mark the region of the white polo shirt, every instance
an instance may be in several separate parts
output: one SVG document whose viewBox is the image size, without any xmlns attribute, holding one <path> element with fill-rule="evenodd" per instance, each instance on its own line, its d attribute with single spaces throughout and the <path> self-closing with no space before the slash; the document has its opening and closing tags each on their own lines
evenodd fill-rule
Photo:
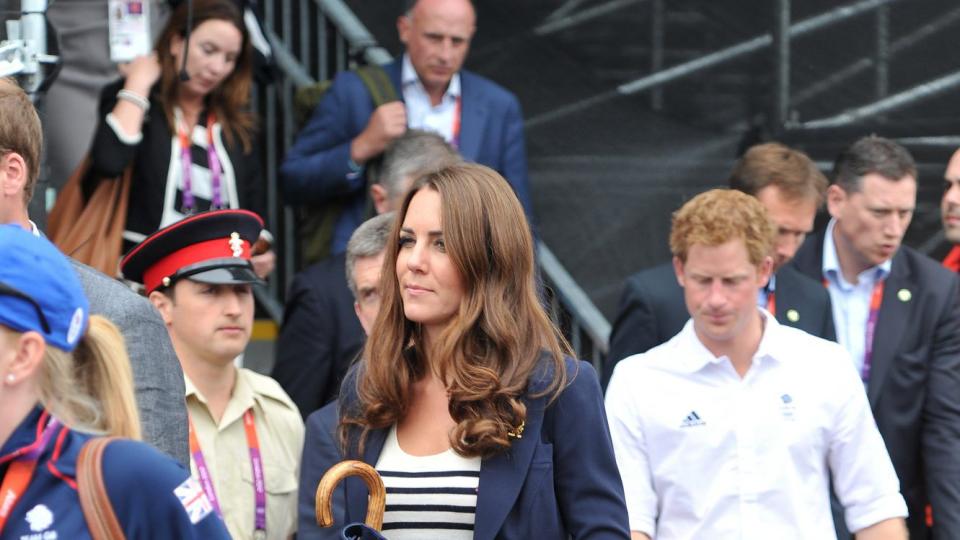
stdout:
<svg viewBox="0 0 960 540">
<path fill-rule="evenodd" d="M 828 469 L 833 472 L 835 488 L 851 532 L 887 519 L 907 516 L 906 505 L 899 492 L 899 482 L 873 418 L 861 382 L 846 351 L 839 345 L 778 324 L 773 316 L 761 308 L 766 323 L 762 339 L 748 373 L 741 379 L 727 357 L 714 357 L 697 338 L 691 321 L 670 341 L 645 353 L 619 361 L 607 389 L 606 406 L 614 447 L 625 490 L 631 528 L 660 540 L 711 538 L 766 539 L 835 539 L 828 487 Z"/>
</svg>

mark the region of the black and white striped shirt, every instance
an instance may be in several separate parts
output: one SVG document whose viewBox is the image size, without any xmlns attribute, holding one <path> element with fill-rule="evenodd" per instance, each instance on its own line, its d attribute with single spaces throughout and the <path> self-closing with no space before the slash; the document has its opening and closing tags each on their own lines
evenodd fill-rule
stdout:
<svg viewBox="0 0 960 540">
<path fill-rule="evenodd" d="M 480 458 L 463 458 L 450 449 L 442 453 L 428 456 L 413 456 L 406 453 L 399 446 L 395 426 L 390 429 L 376 466 L 386 486 L 386 508 L 382 530 L 385 536 L 391 540 L 422 539 L 468 540 L 473 538 L 474 523 L 481 462 Z"/>
</svg>

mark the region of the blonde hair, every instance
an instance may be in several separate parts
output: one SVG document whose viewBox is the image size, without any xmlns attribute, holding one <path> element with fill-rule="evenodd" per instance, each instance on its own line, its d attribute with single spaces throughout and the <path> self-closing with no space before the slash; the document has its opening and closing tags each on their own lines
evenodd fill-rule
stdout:
<svg viewBox="0 0 960 540">
<path fill-rule="evenodd" d="M 691 246 L 697 244 L 704 246 L 718 246 L 732 240 L 743 240 L 751 263 L 758 267 L 772 251 L 776 235 L 776 230 L 763 205 L 755 198 L 739 191 L 727 189 L 714 189 L 698 195 L 682 206 L 673 216 L 672 227 L 670 235 L 670 246 L 672 254 L 685 263 Z"/>
<path fill-rule="evenodd" d="M 95 315 L 90 317 L 88 331 L 72 353 L 47 345 L 38 383 L 41 404 L 52 414 L 71 427 L 81 430 L 134 439 L 141 439 L 141 426 L 135 400 L 132 372 L 123 337 L 115 326 L 105 318 Z"/>
</svg>

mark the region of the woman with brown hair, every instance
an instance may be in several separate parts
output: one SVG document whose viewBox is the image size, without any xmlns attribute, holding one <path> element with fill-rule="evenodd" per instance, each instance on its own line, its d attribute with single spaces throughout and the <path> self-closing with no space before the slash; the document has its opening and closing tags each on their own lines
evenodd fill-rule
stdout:
<svg viewBox="0 0 960 540">
<path fill-rule="evenodd" d="M 388 538 L 629 538 L 622 484 L 615 463 L 596 374 L 591 365 L 571 359 L 568 345 L 546 315 L 537 296 L 532 239 L 521 206 L 506 181 L 493 170 L 479 165 L 460 165 L 439 170 L 416 181 L 405 199 L 393 229 L 394 242 L 388 244 L 381 281 L 382 305 L 360 362 L 345 380 L 341 393 L 341 436 L 345 454 L 376 466 L 387 485 L 387 505 L 383 530 Z M 346 487 L 348 521 L 360 521 L 367 507 L 364 487 L 350 478 Z"/>
<path fill-rule="evenodd" d="M 172 13 L 151 55 L 139 57 L 120 69 L 126 77 L 105 87 L 101 94 L 100 119 L 90 151 L 90 171 L 84 179 L 83 190 L 88 197 L 103 178 L 119 177 L 129 165 L 133 167 L 124 241 L 124 252 L 150 234 L 191 214 L 218 208 L 244 208 L 265 216 L 264 185 L 257 146 L 255 120 L 250 108 L 252 60 L 251 46 L 241 12 L 233 0 L 194 0 L 192 18 L 187 10 L 191 2 L 183 3 Z M 269 234 L 264 235 L 253 262 L 259 276 L 264 277 L 273 269 L 274 254 L 266 251 Z"/>
<path fill-rule="evenodd" d="M 81 452 L 96 434 L 127 437 L 110 442 L 102 454 L 100 478 L 121 531 L 128 538 L 230 538 L 189 471 L 169 457 L 139 441 L 140 426 L 133 394 L 132 374 L 123 340 L 117 329 L 107 319 L 88 315 L 89 305 L 70 263 L 45 239 L 35 236 L 16 225 L 0 225 L 0 250 L 6 255 L 0 270 L 0 474 L 0 538 L 87 538 L 92 534 L 80 505 L 80 494 L 89 484 L 79 484 Z M 98 498 L 98 510 L 102 516 L 107 508 Z"/>
</svg>

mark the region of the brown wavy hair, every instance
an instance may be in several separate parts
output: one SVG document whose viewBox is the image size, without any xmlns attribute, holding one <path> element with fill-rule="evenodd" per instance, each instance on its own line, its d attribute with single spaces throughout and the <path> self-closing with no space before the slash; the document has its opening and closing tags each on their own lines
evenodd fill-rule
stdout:
<svg viewBox="0 0 960 540">
<path fill-rule="evenodd" d="M 406 196 L 394 222 L 381 276 L 382 301 L 380 312 L 365 347 L 355 386 L 360 405 L 342 412 L 341 441 L 347 451 L 350 427 L 363 428 L 358 440 L 360 453 L 369 430 L 384 428 L 398 422 L 407 412 L 414 383 L 432 371 L 448 386 L 450 415 L 457 424 L 450 436 L 451 447 L 460 455 L 486 457 L 509 449 L 511 433 L 524 423 L 526 416 L 525 395 L 531 380 L 542 376 L 545 380 L 534 395 L 555 398 L 568 381 L 563 355 L 572 355 L 569 345 L 546 314 L 537 293 L 532 235 L 520 204 L 508 183 L 496 171 L 480 165 L 462 164 L 441 169 L 416 180 Z M 465 293 L 456 315 L 428 350 L 419 324 L 406 319 L 395 269 L 399 248 L 399 233 L 413 195 L 426 188 L 441 194 L 441 219 L 446 250 L 464 285 Z"/>
<path fill-rule="evenodd" d="M 250 41 L 240 10 L 232 0 L 193 0 L 193 29 L 210 20 L 222 20 L 231 23 L 242 33 L 242 46 L 233 71 L 223 82 L 206 96 L 206 107 L 215 114 L 222 127 L 228 143 L 233 144 L 239 139 L 245 153 L 251 151 L 255 119 L 249 108 L 252 82 L 252 53 Z M 159 99 L 172 134 L 176 128 L 174 110 L 178 97 L 180 67 L 169 50 L 174 37 L 186 38 L 186 31 L 188 2 L 183 2 L 171 15 L 155 46 L 161 68 Z"/>
</svg>

